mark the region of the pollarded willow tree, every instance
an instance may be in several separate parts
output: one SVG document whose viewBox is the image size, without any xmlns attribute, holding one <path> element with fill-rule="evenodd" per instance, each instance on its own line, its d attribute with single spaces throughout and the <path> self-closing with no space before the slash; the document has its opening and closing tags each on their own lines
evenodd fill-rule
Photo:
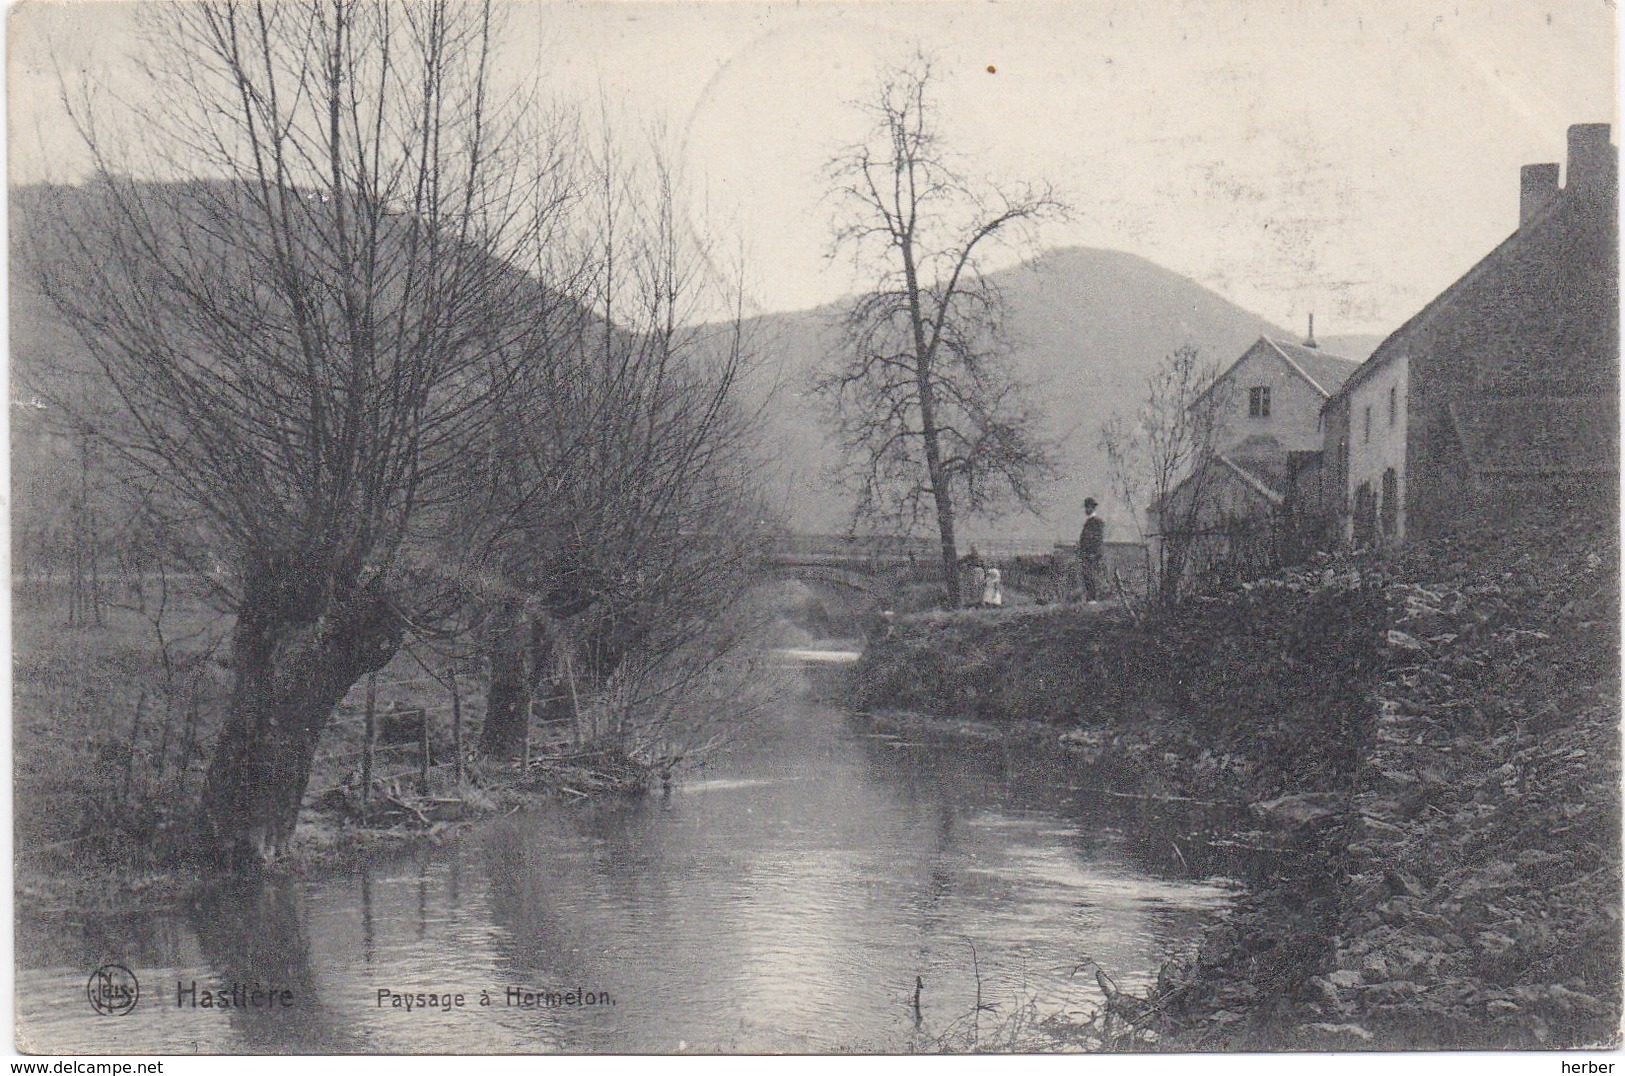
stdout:
<svg viewBox="0 0 1625 1076">
<path fill-rule="evenodd" d="M 225 0 L 153 6 L 148 104 L 116 124 L 82 109 L 77 112 L 99 176 L 37 239 L 34 258 L 46 291 L 83 339 L 115 401 L 95 418 L 103 439 L 152 479 L 230 565 L 234 690 L 204 786 L 205 837 L 223 864 L 250 865 L 279 855 L 291 837 L 319 741 L 336 705 L 360 677 L 387 664 L 408 634 L 459 601 L 437 577 L 468 496 L 464 448 L 511 388 L 527 336 L 536 332 L 534 279 L 521 272 L 556 200 L 538 194 L 533 139 L 520 137 L 518 100 L 492 93 L 493 44 L 498 32 L 490 5 L 447 0 Z"/>
<path fill-rule="evenodd" d="M 884 73 L 874 99 L 862 106 L 875 122 L 869 138 L 837 155 L 830 170 L 842 214 L 835 237 L 835 253 L 846 253 L 873 282 L 846 313 L 846 354 L 815 383 L 829 404 L 846 457 L 845 475 L 857 498 L 854 520 L 879 518 L 908 531 L 928 512 L 936 522 L 948 603 L 956 602 L 958 590 L 956 527 L 965 515 L 987 514 L 1012 501 L 1031 508 L 1037 483 L 1050 474 L 1054 463 L 1024 385 L 1010 367 L 1003 333 L 1004 309 L 999 291 L 982 273 L 981 256 L 996 243 L 1031 240 L 1035 225 L 1068 213 L 1049 185 L 986 186 L 962 177 L 940 138 L 933 111 L 931 62 L 917 55 L 911 63 Z"/>
</svg>

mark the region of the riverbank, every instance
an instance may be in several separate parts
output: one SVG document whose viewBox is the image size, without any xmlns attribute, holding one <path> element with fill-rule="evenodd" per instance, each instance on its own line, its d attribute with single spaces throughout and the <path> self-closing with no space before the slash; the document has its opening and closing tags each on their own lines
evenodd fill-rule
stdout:
<svg viewBox="0 0 1625 1076">
<path fill-rule="evenodd" d="M 1151 997 L 1119 1001 L 1118 1046 L 1199 1049 L 1570 1048 L 1617 1043 L 1620 1008 L 1619 696 L 1618 547 L 1612 520 L 1575 518 L 1414 546 L 1393 561 L 1332 560 L 1181 607 L 1146 623 L 1071 607 L 1017 619 L 938 618 L 900 623 L 857 664 L 852 695 L 861 709 L 918 711 L 949 720 L 1043 728 L 1117 788 L 1245 803 L 1277 829 L 1280 849 L 1271 870 L 1186 965 L 1168 967 Z"/>
<path fill-rule="evenodd" d="M 100 623 L 60 624 L 52 593 L 20 593 L 14 635 L 13 745 L 15 866 L 14 891 L 20 916 L 62 916 L 176 903 L 215 875 L 197 856 L 197 802 L 230 687 L 230 671 L 222 657 L 230 620 L 171 595 L 159 610 L 135 599 L 105 606 Z M 661 777 L 659 767 L 616 751 L 577 748 L 565 731 L 536 744 L 528 771 L 516 761 L 482 760 L 467 751 L 459 784 L 447 686 L 404 655 L 379 675 L 377 706 L 380 735 L 373 767 L 374 789 L 366 804 L 361 803 L 363 689 L 339 706 L 313 767 L 304 809 L 288 856 L 267 869 L 275 875 L 321 876 L 419 844 L 445 841 L 470 825 L 543 800 L 574 802 L 643 790 Z M 383 741 L 399 714 L 429 714 L 429 766 L 423 767 L 418 734 L 405 743 Z M 466 745 L 475 743 L 483 707 L 475 680 L 466 677 L 459 702 Z"/>
<path fill-rule="evenodd" d="M 437 846 L 493 819 L 544 803 L 579 804 L 610 797 L 638 795 L 660 779 L 654 768 L 623 759 L 605 759 L 601 765 L 578 758 L 534 758 L 528 774 L 516 764 L 479 768 L 479 778 L 447 794 L 420 798 L 408 793 L 395 796 L 388 808 L 363 814 L 353 805 L 306 805 L 287 855 L 262 869 L 266 878 L 320 878 L 338 875 L 414 848 Z M 142 908 L 175 906 L 222 877 L 205 864 L 181 852 L 159 855 L 128 852 L 120 845 L 104 846 L 76 855 L 71 846 L 17 859 L 13 893 L 18 915 L 38 919 L 129 913 Z"/>
<path fill-rule="evenodd" d="M 1218 879 L 1239 876 L 1189 839 L 1202 812 L 1088 794 L 1073 787 L 1055 739 L 1041 752 L 911 734 L 869 735 L 848 712 L 799 697 L 741 725 L 741 739 L 660 793 L 539 806 L 335 875 L 217 886 L 175 906 L 139 908 L 45 924 L 25 923 L 19 962 L 20 1023 L 37 1048 L 63 1053 L 163 1048 L 227 1053 L 274 1045 L 303 1052 L 469 1053 L 892 1052 L 1018 1048 L 1027 1041 L 1009 1021 L 1030 997 L 1038 1020 L 1087 1004 L 1093 974 L 1051 953 L 1091 954 L 1104 962 L 1126 989 L 1144 990 L 1169 956 L 1186 951 L 1235 890 Z M 122 1022 L 102 1019 L 84 1003 L 85 976 L 103 962 L 125 963 L 147 989 L 180 980 L 291 982 L 300 1003 L 275 1021 L 237 1021 L 161 1006 Z M 374 1005 L 376 990 L 405 985 L 493 993 L 493 1011 L 427 1021 Z M 609 1010 L 536 1012 L 501 1005 L 507 986 L 605 989 L 615 1000 Z M 1179 878 L 1177 842 L 1200 880 Z M 923 982 L 920 1024 L 912 1016 L 917 979 Z"/>
</svg>

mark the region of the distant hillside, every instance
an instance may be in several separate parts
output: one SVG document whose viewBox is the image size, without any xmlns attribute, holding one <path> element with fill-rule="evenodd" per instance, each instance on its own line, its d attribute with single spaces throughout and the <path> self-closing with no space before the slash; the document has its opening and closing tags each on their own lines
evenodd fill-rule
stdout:
<svg viewBox="0 0 1625 1076">
<path fill-rule="evenodd" d="M 1168 353 L 1188 343 L 1227 365 L 1261 334 L 1297 341 L 1300 335 L 1272 324 L 1186 278 L 1129 253 L 1071 247 L 1049 252 L 1019 268 L 990 275 L 1006 296 L 1014 361 L 1047 413 L 1050 433 L 1065 440 L 1063 476 L 1047 494 L 1044 520 L 1028 516 L 972 526 L 966 539 L 1071 540 L 1081 520 L 1081 500 L 1088 494 L 1107 504 L 1111 538 L 1133 538 L 1131 520 L 1111 496 L 1105 459 L 1097 444 L 1101 426 L 1116 412 L 1132 412 L 1143 400 L 1148 374 Z M 839 349 L 838 304 L 812 310 L 759 317 L 749 326 L 755 342 L 772 353 L 785 389 L 771 415 L 770 429 L 783 446 L 782 484 L 785 507 L 795 527 L 804 531 L 838 531 L 846 527 L 850 511 L 846 498 L 826 480 L 837 455 L 813 399 L 804 392 L 817 368 Z M 1333 336 L 1320 341 L 1327 352 L 1363 360 L 1382 338 L 1369 336 Z"/>
<path fill-rule="evenodd" d="M 25 185 L 9 188 L 9 355 L 10 433 L 14 552 L 26 548 L 37 564 L 57 554 L 73 527 L 68 517 L 81 497 L 104 518 L 132 518 L 127 470 L 106 443 L 120 440 L 120 427 L 130 425 L 128 408 L 84 342 L 47 293 L 47 281 L 73 279 L 74 267 L 113 257 L 106 193 L 95 185 Z M 125 191 L 163 243 L 195 254 L 210 243 L 209 232 L 195 227 L 198 216 L 236 220 L 238 228 L 255 228 L 253 215 L 236 213 L 234 189 L 218 181 L 197 180 L 171 183 L 133 182 Z M 543 288 L 534 277 L 507 263 L 487 259 L 489 299 L 499 295 L 534 318 L 538 309 L 591 326 L 591 339 L 599 340 L 601 324 L 581 307 Z M 382 243 L 405 236 L 408 218 L 397 214 L 382 217 Z M 297 219 L 296 226 L 319 227 L 324 210 L 316 209 Z M 198 358 L 206 362 L 212 351 L 193 340 Z M 97 429 L 102 436 L 87 438 L 75 433 L 78 428 Z M 81 470 L 81 457 L 88 454 L 90 464 Z M 197 263 L 213 269 L 214 259 Z"/>
<path fill-rule="evenodd" d="M 1016 363 L 1047 415 L 1049 434 L 1063 440 L 1062 477 L 1045 495 L 1045 518 L 1022 516 L 965 528 L 966 544 L 980 540 L 1044 541 L 1075 538 L 1084 495 L 1106 502 L 1110 538 L 1133 538 L 1132 522 L 1111 496 L 1105 461 L 1097 443 L 1101 425 L 1117 412 L 1132 412 L 1143 398 L 1148 373 L 1171 351 L 1188 343 L 1227 365 L 1262 333 L 1294 340 L 1299 336 L 1248 312 L 1190 280 L 1128 253 L 1073 247 L 1050 252 L 1019 268 L 992 274 L 1008 300 L 1008 331 Z M 849 500 L 827 480 L 838 454 L 808 389 L 816 370 L 839 350 L 838 303 L 808 311 L 763 315 L 745 326 L 751 345 L 771 358 L 770 379 L 780 387 L 766 416 L 776 468 L 777 504 L 796 530 L 827 532 L 843 531 L 849 522 Z M 83 347 L 34 285 L 29 266 L 17 257 L 16 246 L 32 222 L 42 217 L 46 197 L 81 198 L 81 190 L 31 187 L 11 190 L 13 237 L 10 297 L 12 375 L 13 419 L 12 442 L 18 508 L 49 515 L 65 445 L 46 431 L 53 416 L 30 408 L 31 393 L 60 386 L 62 374 L 88 365 Z M 1381 340 L 1373 336 L 1325 336 L 1321 342 L 1328 352 L 1363 360 Z"/>
</svg>

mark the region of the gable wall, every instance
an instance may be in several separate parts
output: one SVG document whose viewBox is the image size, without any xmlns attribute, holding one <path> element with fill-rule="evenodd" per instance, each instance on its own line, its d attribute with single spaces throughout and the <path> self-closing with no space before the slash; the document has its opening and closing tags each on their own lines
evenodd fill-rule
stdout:
<svg viewBox="0 0 1625 1076">
<path fill-rule="evenodd" d="M 1218 451 L 1224 452 L 1250 437 L 1264 435 L 1273 437 L 1284 451 L 1302 451 L 1320 449 L 1322 440 L 1318 415 L 1325 399 L 1300 376 L 1267 344 L 1259 341 L 1243 355 L 1220 380 L 1218 391 L 1223 393 L 1224 417 L 1216 431 L 1215 444 Z M 1268 386 L 1271 391 L 1271 414 L 1267 419 L 1249 417 L 1249 390 L 1255 386 Z"/>
</svg>

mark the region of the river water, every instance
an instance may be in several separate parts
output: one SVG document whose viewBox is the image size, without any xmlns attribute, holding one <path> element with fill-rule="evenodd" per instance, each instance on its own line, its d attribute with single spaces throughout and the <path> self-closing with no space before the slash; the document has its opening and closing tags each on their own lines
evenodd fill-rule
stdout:
<svg viewBox="0 0 1625 1076">
<path fill-rule="evenodd" d="M 471 828 L 447 843 L 376 861 L 355 874 L 215 891 L 182 908 L 18 927 L 18 1045 L 41 1052 L 443 1052 L 896 1051 L 997 1044 L 1019 1016 L 1085 1012 L 1098 1003 L 1097 964 L 1126 989 L 1146 985 L 1166 958 L 1189 950 L 1235 891 L 1202 834 L 1221 835 L 1231 820 L 1157 810 L 1081 779 L 1060 761 L 993 743 L 869 734 L 840 710 L 801 696 L 754 723 L 731 750 L 680 779 L 668 793 L 615 802 L 543 806 Z M 127 1015 L 98 1015 L 86 993 L 91 970 L 116 962 L 138 979 L 141 999 Z M 228 1009 L 191 1004 L 236 982 L 269 988 L 281 1003 Z M 464 1006 L 396 1005 L 395 995 L 463 995 Z"/>
</svg>

